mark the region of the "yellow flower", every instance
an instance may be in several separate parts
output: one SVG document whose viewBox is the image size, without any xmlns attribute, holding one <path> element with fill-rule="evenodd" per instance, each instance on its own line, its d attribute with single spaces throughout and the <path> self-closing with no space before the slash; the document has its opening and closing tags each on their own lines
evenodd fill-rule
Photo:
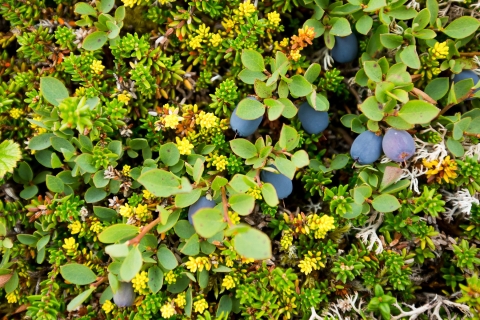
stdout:
<svg viewBox="0 0 480 320">
<path fill-rule="evenodd" d="M 307 275 L 311 273 L 314 270 L 318 270 L 322 267 L 326 267 L 325 266 L 321 261 L 321 254 L 322 253 L 318 252 L 314 255 L 310 250 L 307 255 L 306 253 L 303 260 L 301 260 L 298 266 L 303 273 Z"/>
<path fill-rule="evenodd" d="M 169 284 L 174 284 L 176 281 L 177 276 L 176 275 L 171 269 L 165 276 L 165 282 Z"/>
<path fill-rule="evenodd" d="M 102 306 L 102 308 L 105 312 L 106 313 L 108 314 L 109 313 L 114 309 L 114 305 L 110 300 L 106 300 Z"/>
<path fill-rule="evenodd" d="M 18 108 L 14 108 L 10 109 L 9 113 L 11 118 L 16 119 L 20 118 L 24 113 L 23 110 L 22 110 Z"/>
<path fill-rule="evenodd" d="M 169 111 L 169 114 L 163 117 L 163 122 L 165 127 L 167 128 L 176 129 L 178 125 L 179 122 L 183 120 L 183 117 L 178 116 L 179 109 L 177 108 L 174 109 Z"/>
<path fill-rule="evenodd" d="M 7 301 L 10 304 L 19 302 L 18 301 L 18 296 L 17 298 L 18 293 L 17 290 L 15 290 L 6 295 Z"/>
<path fill-rule="evenodd" d="M 130 176 L 131 167 L 128 165 L 124 165 L 122 169 L 122 172 L 123 176 L 127 177 L 131 177 Z"/>
<path fill-rule="evenodd" d="M 196 123 L 198 126 L 199 124 L 201 128 L 205 128 L 208 129 L 217 126 L 217 122 L 218 118 L 212 113 L 206 113 L 203 111 L 201 111 L 197 117 L 196 119 Z"/>
<path fill-rule="evenodd" d="M 241 257 L 241 262 L 245 264 L 249 264 L 254 262 L 255 260 L 251 258 L 249 258 Z"/>
<path fill-rule="evenodd" d="M 247 194 L 254 196 L 254 198 L 258 200 L 262 200 L 262 195 L 261 190 L 257 185 L 256 187 L 250 188 L 246 191 L 246 195 Z"/>
<path fill-rule="evenodd" d="M 446 183 L 450 183 L 450 179 L 453 179 L 457 177 L 457 173 L 455 172 L 457 169 L 457 163 L 453 160 L 450 159 L 450 156 L 447 156 L 440 164 L 438 160 L 427 161 L 423 158 L 423 165 L 428 169 L 427 174 L 426 172 L 428 181 L 434 180 L 438 183 L 442 183 L 442 178 Z"/>
<path fill-rule="evenodd" d="M 100 233 L 103 229 L 102 223 L 101 222 L 97 220 L 97 221 L 92 222 L 91 227 L 90 225 L 90 230 L 96 233 Z"/>
<path fill-rule="evenodd" d="M 222 286 L 226 288 L 228 290 L 235 287 L 235 283 L 233 277 L 229 275 L 226 275 L 222 282 Z"/>
<path fill-rule="evenodd" d="M 238 213 L 230 211 L 228 211 L 228 215 L 230 220 L 233 224 L 238 224 L 240 222 L 240 218 L 238 214 Z"/>
<path fill-rule="evenodd" d="M 82 225 L 80 221 L 75 221 L 75 222 L 69 225 L 68 227 L 71 231 L 71 234 L 76 234 L 80 233 L 81 229 L 82 229 Z"/>
<path fill-rule="evenodd" d="M 189 257 L 189 261 L 185 263 L 185 266 L 192 272 L 201 271 L 205 268 L 206 270 L 210 270 L 211 266 L 211 264 L 210 260 L 206 257 L 199 257 L 193 258 L 195 257 Z"/>
<path fill-rule="evenodd" d="M 295 61 L 298 61 L 300 58 L 301 57 L 300 50 L 296 49 L 298 50 L 291 50 L 290 53 L 290 58 Z"/>
<path fill-rule="evenodd" d="M 208 304 L 206 300 L 203 298 L 194 303 L 194 308 L 195 312 L 202 314 L 203 314 L 204 310 L 208 308 Z"/>
<path fill-rule="evenodd" d="M 131 98 L 130 94 L 125 91 L 124 92 L 124 93 L 119 94 L 117 97 L 119 101 L 125 103 L 123 104 L 128 105 L 129 102 Z"/>
<path fill-rule="evenodd" d="M 207 38 L 209 34 L 210 27 L 208 27 L 204 24 L 203 24 L 199 26 L 199 27 L 196 31 L 197 34 L 202 38 Z"/>
<path fill-rule="evenodd" d="M 194 148 L 193 144 L 190 143 L 189 140 L 184 137 L 181 139 L 178 137 L 176 137 L 176 143 L 178 148 L 181 155 L 189 155 L 191 154 L 191 150 Z"/>
<path fill-rule="evenodd" d="M 122 0 L 123 4 L 124 2 L 125 7 L 129 7 L 132 8 L 137 2 L 137 0 Z"/>
<path fill-rule="evenodd" d="M 227 267 L 231 267 L 235 264 L 234 263 L 231 259 L 231 258 L 227 256 L 225 262 L 225 263 Z"/>
<path fill-rule="evenodd" d="M 226 166 L 228 162 L 228 158 L 224 155 L 217 155 L 213 157 L 212 166 L 213 164 L 216 168 L 216 170 L 221 171 L 225 170 Z"/>
<path fill-rule="evenodd" d="M 146 271 L 140 271 L 142 272 L 136 274 L 135 276 L 132 280 L 132 284 L 134 289 L 137 293 L 142 294 L 147 293 L 144 291 L 149 291 L 145 289 L 147 289 L 148 279 L 148 275 Z"/>
<path fill-rule="evenodd" d="M 222 25 L 225 29 L 229 30 L 227 29 L 233 29 L 235 26 L 235 21 L 232 19 L 224 18 L 223 23 L 222 21 Z"/>
<path fill-rule="evenodd" d="M 432 56 L 434 60 L 439 59 L 444 59 L 448 56 L 449 50 L 449 49 L 446 42 L 447 41 L 440 43 L 439 42 L 435 43 L 434 47 L 430 49 L 431 51 Z"/>
<path fill-rule="evenodd" d="M 289 230 L 285 231 L 284 232 L 280 242 L 281 246 L 284 251 L 287 251 L 293 243 L 293 236 L 291 231 Z"/>
<path fill-rule="evenodd" d="M 76 242 L 75 238 L 72 237 L 64 239 L 64 244 L 61 246 L 68 251 L 75 251 L 78 245 Z"/>
<path fill-rule="evenodd" d="M 160 310 L 163 318 L 169 318 L 176 314 L 176 311 L 172 303 L 171 302 L 167 302 L 166 304 L 162 306 Z"/>
<path fill-rule="evenodd" d="M 94 60 L 90 66 L 90 70 L 91 69 L 93 73 L 100 74 L 104 70 L 105 66 L 103 66 L 101 61 L 99 60 Z"/>
<path fill-rule="evenodd" d="M 280 42 L 280 46 L 284 47 L 288 46 L 289 42 L 289 39 L 287 38 L 282 38 L 284 39 Z"/>
<path fill-rule="evenodd" d="M 154 195 L 147 190 L 143 190 L 143 197 L 147 200 L 148 200 L 154 197 Z"/>
<path fill-rule="evenodd" d="M 119 212 L 121 216 L 128 218 L 132 216 L 133 216 L 133 208 L 129 207 L 129 204 L 125 204 L 125 205 L 120 206 L 120 208 Z"/>
<path fill-rule="evenodd" d="M 272 23 L 274 26 L 278 26 L 281 21 L 280 16 L 280 14 L 274 11 L 271 12 L 267 14 L 268 21 Z"/>
<path fill-rule="evenodd" d="M 301 37 L 313 39 L 315 35 L 314 28 L 312 27 L 305 26 L 304 28 L 300 29 L 299 30 L 299 37 Z"/>
<path fill-rule="evenodd" d="M 135 214 L 138 220 L 140 220 L 144 221 L 145 219 L 146 218 L 150 216 L 150 212 L 148 209 L 147 205 L 143 205 L 139 204 L 135 209 Z"/>
<path fill-rule="evenodd" d="M 220 34 L 213 34 L 210 40 L 211 43 L 213 47 L 216 47 L 220 45 L 223 39 L 222 38 Z"/>
<path fill-rule="evenodd" d="M 315 239 L 323 239 L 326 235 L 328 231 L 335 229 L 334 220 L 334 218 L 327 215 L 322 215 L 324 216 L 320 217 L 316 214 L 312 214 L 314 215 L 309 215 L 307 218 L 307 224 L 308 228 L 312 231 L 314 231 L 314 235 Z"/>
<path fill-rule="evenodd" d="M 184 307 L 186 304 L 186 294 L 185 292 L 181 292 L 183 293 L 178 294 L 176 298 L 174 300 L 176 305 L 180 308 L 184 308 Z"/>
<path fill-rule="evenodd" d="M 240 4 L 238 10 L 235 10 L 235 13 L 239 15 L 241 18 L 246 17 L 248 18 L 249 17 L 256 11 L 256 7 L 249 1 L 241 3 Z"/>
<path fill-rule="evenodd" d="M 201 36 L 199 35 L 196 36 L 190 39 L 189 44 L 189 45 L 192 49 L 196 49 L 200 47 L 201 47 L 202 40 L 203 40 Z"/>
</svg>

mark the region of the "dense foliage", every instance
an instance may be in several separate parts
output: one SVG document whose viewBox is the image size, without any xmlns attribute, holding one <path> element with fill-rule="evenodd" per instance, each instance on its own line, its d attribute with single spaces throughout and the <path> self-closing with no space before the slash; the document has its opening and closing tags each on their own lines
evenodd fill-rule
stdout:
<svg viewBox="0 0 480 320">
<path fill-rule="evenodd" d="M 480 4 L 467 0 L 266 0 L 262 1 L 218 0 L 0 0 L 0 298 L 0 312 L 8 319 L 202 319 L 480 319 L 480 161 Z"/>
</svg>

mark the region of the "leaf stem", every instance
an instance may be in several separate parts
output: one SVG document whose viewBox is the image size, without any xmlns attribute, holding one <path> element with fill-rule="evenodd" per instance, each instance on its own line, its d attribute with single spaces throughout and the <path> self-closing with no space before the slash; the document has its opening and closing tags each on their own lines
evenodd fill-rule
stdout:
<svg viewBox="0 0 480 320">
<path fill-rule="evenodd" d="M 134 238 L 126 242 L 127 246 L 136 244 L 137 245 L 138 245 L 142 238 L 152 229 L 158 224 L 161 222 L 161 217 L 159 214 L 159 217 L 151 222 L 147 225 L 142 227 L 141 232 Z"/>
<path fill-rule="evenodd" d="M 468 93 L 460 98 L 456 103 L 451 103 L 447 105 L 443 108 L 439 114 L 439 116 L 444 114 L 446 112 L 452 107 L 462 102 L 470 97 L 474 91 L 474 89 L 470 89 Z"/>
</svg>

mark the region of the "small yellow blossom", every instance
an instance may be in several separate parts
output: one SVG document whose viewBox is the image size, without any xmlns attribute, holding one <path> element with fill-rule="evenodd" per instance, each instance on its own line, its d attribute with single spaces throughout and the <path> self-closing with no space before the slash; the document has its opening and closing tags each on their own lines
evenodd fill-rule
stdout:
<svg viewBox="0 0 480 320">
<path fill-rule="evenodd" d="M 176 311 L 172 303 L 170 302 L 168 302 L 160 308 L 161 313 L 162 317 L 167 319 L 172 317 L 172 316 L 176 314 Z"/>
<path fill-rule="evenodd" d="M 280 42 L 280 46 L 285 47 L 287 47 L 289 43 L 289 39 L 287 38 L 282 38 L 284 39 Z"/>
<path fill-rule="evenodd" d="M 184 308 L 186 304 L 186 294 L 187 293 L 183 292 L 179 294 L 178 294 L 176 298 L 174 300 L 175 304 L 180 308 Z"/>
<path fill-rule="evenodd" d="M 206 270 L 210 270 L 211 266 L 211 261 L 206 257 L 199 257 L 193 258 L 195 257 L 189 257 L 189 261 L 185 263 L 185 265 L 189 271 L 193 272 L 200 271 L 200 272 L 205 268 Z"/>
<path fill-rule="evenodd" d="M 218 118 L 212 113 L 210 112 L 206 113 L 203 111 L 201 111 L 197 117 L 196 122 L 197 125 L 200 125 L 201 128 L 205 128 L 208 129 L 217 126 L 217 122 Z"/>
<path fill-rule="evenodd" d="M 280 14 L 275 11 L 273 11 L 267 14 L 268 21 L 272 23 L 274 26 L 278 26 L 281 21 L 280 16 Z"/>
<path fill-rule="evenodd" d="M 147 201 L 148 200 L 154 197 L 154 195 L 147 190 L 143 190 L 143 199 L 144 197 Z"/>
<path fill-rule="evenodd" d="M 64 239 L 64 244 L 61 246 L 66 250 L 72 252 L 76 251 L 78 245 L 76 242 L 75 238 L 72 237 Z"/>
<path fill-rule="evenodd" d="M 178 137 L 176 137 L 176 143 L 178 148 L 181 155 L 190 155 L 193 148 L 194 148 L 193 144 L 191 144 L 189 140 L 184 137 L 181 139 Z"/>
<path fill-rule="evenodd" d="M 225 264 L 227 267 L 231 267 L 235 264 L 234 263 L 231 259 L 231 258 L 227 256 L 225 260 Z"/>
<path fill-rule="evenodd" d="M 179 122 L 183 120 L 183 117 L 178 116 L 179 109 L 178 108 L 172 109 L 174 110 L 169 111 L 169 114 L 163 117 L 163 123 L 166 128 L 176 129 L 178 125 Z"/>
<path fill-rule="evenodd" d="M 144 291 L 148 292 L 147 288 L 148 280 L 148 275 L 146 271 L 142 271 L 138 273 L 137 273 L 133 279 L 132 280 L 132 284 L 135 292 L 142 294 L 147 293 Z"/>
<path fill-rule="evenodd" d="M 233 277 L 229 275 L 225 276 L 222 282 L 222 286 L 226 288 L 228 290 L 235 287 L 235 283 Z"/>
<path fill-rule="evenodd" d="M 139 0 L 122 0 L 123 4 L 124 2 L 125 7 L 129 7 L 132 8 L 136 3 L 137 5 L 137 1 Z"/>
<path fill-rule="evenodd" d="M 16 119 L 20 118 L 24 113 L 24 111 L 18 108 L 13 108 L 11 109 L 10 109 L 9 113 L 11 118 Z"/>
<path fill-rule="evenodd" d="M 335 229 L 334 221 L 333 217 L 326 215 L 322 215 L 324 216 L 320 217 L 316 214 L 312 214 L 307 217 L 307 224 L 308 228 L 312 231 L 314 231 L 314 235 L 315 239 L 323 239 L 326 235 L 328 231 Z"/>
<path fill-rule="evenodd" d="M 291 231 L 290 230 L 286 230 L 285 232 L 284 230 L 282 237 L 280 241 L 281 246 L 284 251 L 286 251 L 290 248 L 293 243 L 293 236 Z"/>
<path fill-rule="evenodd" d="M 222 171 L 226 169 L 226 165 L 228 164 L 228 158 L 224 155 L 217 155 L 213 157 L 212 165 L 214 165 L 215 166 L 217 171 Z"/>
<path fill-rule="evenodd" d="M 449 50 L 449 49 L 446 42 L 441 42 L 443 43 L 436 42 L 438 43 L 435 43 L 434 47 L 430 49 L 431 51 L 432 56 L 435 60 L 438 59 L 444 59 L 448 56 Z"/>
<path fill-rule="evenodd" d="M 260 200 L 262 200 L 262 193 L 260 187 L 256 186 L 257 187 L 249 188 L 246 192 L 246 194 L 252 195 L 255 199 Z"/>
<path fill-rule="evenodd" d="M 441 183 L 443 178 L 446 183 L 450 183 L 451 179 L 455 179 L 457 176 L 456 169 L 457 171 L 457 163 L 453 160 L 450 159 L 450 156 L 447 156 L 440 164 L 438 160 L 429 161 L 423 160 L 423 164 L 428 170 L 426 174 L 429 181 L 435 180 L 437 183 Z"/>
<path fill-rule="evenodd" d="M 128 177 L 130 177 L 131 166 L 127 165 L 124 165 L 122 169 L 122 172 L 123 176 Z"/>
<path fill-rule="evenodd" d="M 311 273 L 314 270 L 318 270 L 322 267 L 326 267 L 325 266 L 321 261 L 321 254 L 322 253 L 318 252 L 314 254 L 310 251 L 309 250 L 307 255 L 306 253 L 303 260 L 301 260 L 298 266 L 303 273 L 307 275 Z"/>
<path fill-rule="evenodd" d="M 202 41 L 202 37 L 199 35 L 196 36 L 191 38 L 189 42 L 189 46 L 193 49 L 197 49 L 197 48 L 201 47 Z"/>
<path fill-rule="evenodd" d="M 210 29 L 210 27 L 208 27 L 204 24 L 200 25 L 196 31 L 197 35 L 204 39 L 208 37 Z"/>
<path fill-rule="evenodd" d="M 135 214 L 137 218 L 137 219 L 142 221 L 147 220 L 144 218 L 148 218 L 150 216 L 150 212 L 148 209 L 147 205 L 145 205 L 139 204 L 135 209 Z"/>
<path fill-rule="evenodd" d="M 92 64 L 90 65 L 90 69 L 91 69 L 93 73 L 100 74 L 104 70 L 105 66 L 103 66 L 101 61 L 99 60 L 93 60 Z"/>
<path fill-rule="evenodd" d="M 235 10 L 235 13 L 239 15 L 241 18 L 246 17 L 248 18 L 249 17 L 256 11 L 256 7 L 249 1 L 241 3 L 240 4 L 238 10 Z"/>
<path fill-rule="evenodd" d="M 124 91 L 124 92 L 120 94 L 119 93 L 117 97 L 119 101 L 125 103 L 123 104 L 128 105 L 131 98 L 130 94 L 128 92 Z"/>
<path fill-rule="evenodd" d="M 13 303 L 17 303 L 18 301 L 18 295 L 17 297 L 18 293 L 17 290 L 15 290 L 6 295 L 7 301 L 7 302 L 11 304 Z"/>
<path fill-rule="evenodd" d="M 102 306 L 102 308 L 105 312 L 106 313 L 108 314 L 109 313 L 114 309 L 114 305 L 110 300 L 106 300 Z"/>
<path fill-rule="evenodd" d="M 290 58 L 295 61 L 298 61 L 300 58 L 301 57 L 300 50 L 296 49 L 298 50 L 291 50 L 290 53 Z"/>
<path fill-rule="evenodd" d="M 68 227 L 71 231 L 71 234 L 76 234 L 80 233 L 82 229 L 82 225 L 80 221 L 75 221 L 75 222 L 71 224 L 70 223 Z"/>
<path fill-rule="evenodd" d="M 244 264 L 249 264 L 254 262 L 255 260 L 251 258 L 249 258 L 241 257 L 241 262 Z"/>
<path fill-rule="evenodd" d="M 238 214 L 238 213 L 230 211 L 228 211 L 228 215 L 230 220 L 233 224 L 238 224 L 240 222 L 240 218 Z"/>
<path fill-rule="evenodd" d="M 121 216 L 128 218 L 132 216 L 133 216 L 134 212 L 133 213 L 133 208 L 128 205 L 130 204 L 126 204 L 121 206 L 119 212 Z"/>
<path fill-rule="evenodd" d="M 235 21 L 233 19 L 225 18 L 224 19 L 222 22 L 222 26 L 227 30 L 232 29 L 235 27 Z"/>
<path fill-rule="evenodd" d="M 174 284 L 176 281 L 177 277 L 175 273 L 171 270 L 165 275 L 165 282 L 168 284 Z"/>
<path fill-rule="evenodd" d="M 98 234 L 99 233 L 103 230 L 103 227 L 101 222 L 97 220 L 95 221 L 93 221 L 90 227 L 90 230 Z"/>
<path fill-rule="evenodd" d="M 220 34 L 213 34 L 210 40 L 211 43 L 213 47 L 216 47 L 220 45 L 223 39 L 222 38 Z"/>
<path fill-rule="evenodd" d="M 194 308 L 195 312 L 202 314 L 203 314 L 204 310 L 206 310 L 208 308 L 208 304 L 206 300 L 203 298 L 194 303 Z"/>
</svg>

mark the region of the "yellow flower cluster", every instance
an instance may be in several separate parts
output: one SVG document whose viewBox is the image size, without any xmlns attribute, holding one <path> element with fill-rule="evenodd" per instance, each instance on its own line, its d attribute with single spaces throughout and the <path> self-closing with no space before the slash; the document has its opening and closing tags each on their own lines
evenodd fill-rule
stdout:
<svg viewBox="0 0 480 320">
<path fill-rule="evenodd" d="M 103 229 L 102 223 L 96 219 L 91 223 L 90 230 L 97 234 L 101 232 Z"/>
<path fill-rule="evenodd" d="M 441 183 L 443 179 L 446 183 L 450 183 L 451 179 L 455 179 L 457 176 L 456 169 L 457 171 L 457 163 L 453 160 L 450 159 L 450 156 L 447 156 L 440 164 L 438 160 L 429 161 L 423 160 L 423 164 L 428 170 L 426 174 L 428 179 L 431 180 L 436 179 L 437 183 Z"/>
<path fill-rule="evenodd" d="M 191 154 L 191 150 L 194 148 L 193 144 L 191 144 L 189 140 L 184 137 L 181 139 L 178 137 L 176 137 L 176 143 L 178 148 L 181 155 L 189 155 Z"/>
<path fill-rule="evenodd" d="M 206 270 L 210 270 L 211 266 L 211 261 L 206 257 L 199 257 L 193 258 L 195 257 L 189 257 L 189 261 L 185 263 L 185 266 L 192 272 L 201 271 L 205 268 Z"/>
<path fill-rule="evenodd" d="M 201 111 L 197 117 L 196 120 L 196 124 L 203 128 L 209 129 L 218 125 L 217 121 L 218 119 L 213 113 L 209 112 L 207 113 L 203 111 Z"/>
<path fill-rule="evenodd" d="M 215 155 L 211 158 L 213 158 L 212 163 L 213 166 L 215 166 L 217 171 L 222 171 L 226 169 L 226 165 L 228 164 L 228 158 L 224 155 Z"/>
<path fill-rule="evenodd" d="M 78 245 L 76 242 L 75 238 L 72 237 L 64 239 L 64 244 L 61 246 L 70 253 L 71 252 L 75 252 L 78 246 Z"/>
<path fill-rule="evenodd" d="M 171 270 L 165 275 L 165 282 L 168 284 L 174 284 L 176 282 L 177 278 L 176 274 Z"/>
<path fill-rule="evenodd" d="M 197 49 L 197 48 L 201 47 L 202 42 L 203 40 L 201 36 L 199 35 L 196 36 L 191 38 L 189 42 L 189 46 L 193 49 Z"/>
<path fill-rule="evenodd" d="M 129 105 L 128 104 L 131 98 L 130 94 L 126 91 L 122 92 L 124 93 L 118 94 L 118 96 L 117 97 L 119 101 L 124 103 L 125 105 Z"/>
<path fill-rule="evenodd" d="M 255 260 L 251 258 L 249 258 L 241 257 L 241 263 L 245 264 L 249 264 L 254 262 Z"/>
<path fill-rule="evenodd" d="M 172 110 L 170 110 L 169 114 L 163 117 L 163 123 L 166 128 L 176 129 L 178 125 L 179 122 L 183 120 L 183 118 L 179 116 L 178 115 L 179 110 L 180 109 L 176 108 Z"/>
<path fill-rule="evenodd" d="M 224 18 L 222 22 L 222 26 L 227 30 L 232 29 L 235 27 L 235 21 L 233 19 L 225 18 Z"/>
<path fill-rule="evenodd" d="M 148 281 L 148 275 L 146 271 L 142 271 L 138 273 L 137 273 L 132 280 L 132 284 L 134 289 L 137 293 L 142 294 L 148 293 L 147 287 Z"/>
<path fill-rule="evenodd" d="M 82 230 L 82 223 L 80 221 L 76 221 L 68 225 L 68 227 L 71 231 L 71 234 L 77 234 L 81 232 Z"/>
<path fill-rule="evenodd" d="M 147 200 L 149 200 L 155 196 L 147 190 L 143 190 L 143 198 Z"/>
<path fill-rule="evenodd" d="M 281 246 L 284 251 L 286 251 L 290 248 L 293 243 L 293 235 L 291 231 L 292 230 L 286 230 L 285 232 L 284 230 L 282 237 L 280 241 Z"/>
<path fill-rule="evenodd" d="M 282 38 L 284 39 L 280 42 L 280 46 L 284 47 L 288 46 L 289 42 L 289 39 L 287 38 Z"/>
<path fill-rule="evenodd" d="M 306 27 L 299 29 L 298 28 L 299 36 L 299 37 L 313 39 L 315 35 L 314 28 L 312 27 L 307 27 L 306 25 Z"/>
<path fill-rule="evenodd" d="M 104 304 L 103 303 L 102 308 L 107 314 L 109 313 L 114 309 L 114 305 L 110 300 L 106 300 Z"/>
<path fill-rule="evenodd" d="M 132 207 L 130 207 L 128 203 L 127 204 L 120 206 L 119 211 L 120 215 L 124 217 L 128 218 L 132 216 L 133 216 L 134 212 Z"/>
<path fill-rule="evenodd" d="M 295 61 L 298 61 L 301 57 L 300 50 L 298 49 L 296 50 L 291 50 L 290 53 L 290 58 Z"/>
<path fill-rule="evenodd" d="M 257 185 L 256 187 L 250 188 L 246 191 L 246 195 L 247 194 L 254 196 L 254 198 L 258 200 L 262 200 L 262 195 L 261 190 Z"/>
<path fill-rule="evenodd" d="M 273 26 L 278 26 L 281 21 L 280 16 L 280 14 L 274 11 L 273 11 L 269 13 L 268 12 L 267 17 L 268 21 L 272 23 Z"/>
<path fill-rule="evenodd" d="M 325 266 L 321 261 L 321 254 L 322 253 L 318 252 L 314 254 L 310 251 L 309 250 L 307 255 L 305 253 L 303 261 L 302 259 L 298 265 L 298 266 L 303 273 L 307 275 L 311 273 L 314 270 L 318 270 L 322 267 L 326 267 Z"/>
<path fill-rule="evenodd" d="M 122 0 L 123 4 L 124 2 L 125 7 L 129 7 L 132 8 L 136 3 L 137 5 L 138 0 Z"/>
<path fill-rule="evenodd" d="M 239 8 L 234 10 L 234 13 L 240 16 L 240 18 L 249 17 L 256 11 L 256 7 L 249 1 L 241 3 L 240 2 Z"/>
<path fill-rule="evenodd" d="M 130 177 L 131 166 L 127 165 L 124 165 L 122 169 L 122 172 L 123 176 L 128 177 Z"/>
<path fill-rule="evenodd" d="M 206 310 L 208 308 L 208 304 L 206 300 L 203 298 L 194 303 L 194 308 L 195 312 L 202 314 L 203 314 L 204 310 Z"/>
<path fill-rule="evenodd" d="M 186 294 L 187 293 L 183 292 L 179 294 L 178 294 L 176 298 L 174 300 L 175 304 L 180 308 L 184 308 L 186 304 Z"/>
<path fill-rule="evenodd" d="M 323 239 L 327 233 L 329 231 L 335 229 L 334 221 L 333 217 L 326 215 L 322 215 L 324 216 L 320 217 L 316 214 L 312 214 L 307 217 L 307 224 L 310 230 L 314 231 L 314 235 L 315 239 Z"/>
<path fill-rule="evenodd" d="M 225 276 L 222 282 L 222 286 L 226 288 L 228 290 L 235 287 L 235 282 L 232 276 L 228 275 L 226 276 Z"/>
<path fill-rule="evenodd" d="M 100 74 L 104 70 L 105 66 L 103 66 L 101 61 L 99 60 L 93 60 L 92 64 L 90 66 L 91 71 L 96 74 Z"/>
<path fill-rule="evenodd" d="M 6 295 L 7 301 L 7 302 L 11 304 L 13 303 L 17 303 L 18 301 L 18 294 L 17 290 L 15 290 L 11 292 Z"/>
<path fill-rule="evenodd" d="M 220 45 L 223 39 L 222 38 L 220 34 L 213 34 L 210 40 L 211 43 L 213 47 L 216 47 Z"/>
<path fill-rule="evenodd" d="M 440 59 L 444 59 L 448 56 L 449 50 L 449 49 L 446 42 L 441 42 L 443 43 L 436 42 L 438 43 L 435 43 L 434 47 L 430 49 L 431 55 L 434 60 Z"/>
<path fill-rule="evenodd" d="M 176 311 L 172 303 L 170 301 L 168 302 L 160 308 L 161 313 L 163 318 L 169 318 L 176 314 Z"/>
<path fill-rule="evenodd" d="M 230 211 L 228 211 L 228 215 L 230 220 L 233 224 L 238 224 L 240 222 L 240 218 L 238 214 L 238 213 Z"/>
<path fill-rule="evenodd" d="M 24 113 L 24 111 L 18 108 L 13 108 L 11 109 L 10 109 L 9 113 L 11 118 L 16 119 L 20 118 Z"/>
<path fill-rule="evenodd" d="M 198 27 L 198 28 L 195 32 L 200 36 L 203 38 L 207 38 L 209 35 L 210 27 L 208 27 L 204 24 L 203 24 Z"/>
<path fill-rule="evenodd" d="M 145 205 L 139 204 L 135 209 L 135 214 L 137 219 L 143 221 L 150 217 L 150 212 L 148 209 L 147 205 Z"/>
</svg>

